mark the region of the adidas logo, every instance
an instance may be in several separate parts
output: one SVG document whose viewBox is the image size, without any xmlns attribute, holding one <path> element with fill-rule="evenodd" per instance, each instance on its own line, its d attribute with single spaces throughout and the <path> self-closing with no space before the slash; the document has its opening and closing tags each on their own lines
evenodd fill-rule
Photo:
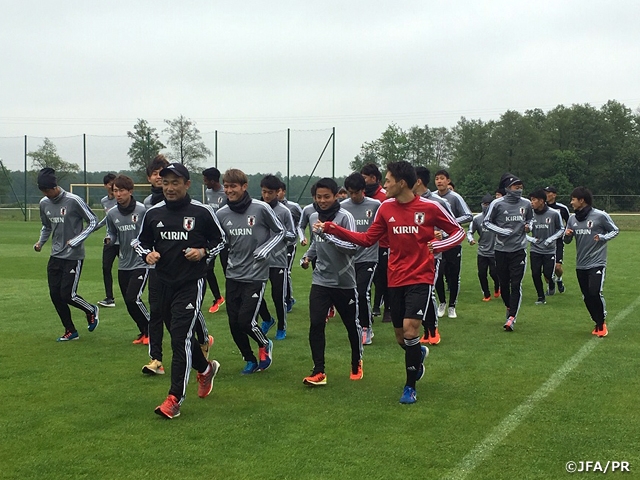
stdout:
<svg viewBox="0 0 640 480">
<path fill-rule="evenodd" d="M 52 213 L 50 211 L 46 211 L 46 214 L 49 215 Z"/>
<path fill-rule="evenodd" d="M 232 221 L 229 220 L 229 221 L 224 225 L 229 226 L 233 225 Z"/>
<path fill-rule="evenodd" d="M 408 368 L 407 366 L 407 371 L 416 371 L 416 368 L 413 366 L 409 366 Z"/>
<path fill-rule="evenodd" d="M 504 214 L 509 214 L 508 210 L 504 210 L 503 213 Z"/>
<path fill-rule="evenodd" d="M 421 308 L 417 313 L 419 315 L 423 315 L 424 313 Z"/>
<path fill-rule="evenodd" d="M 191 304 L 193 303 L 189 303 L 185 308 L 186 309 L 193 310 L 194 308 L 195 307 Z"/>
<path fill-rule="evenodd" d="M 71 269 L 69 273 L 75 274 L 76 273 L 75 269 Z"/>
<path fill-rule="evenodd" d="M 366 271 L 373 272 L 373 270 L 374 269 L 370 268 Z"/>
<path fill-rule="evenodd" d="M 349 305 L 351 305 L 355 303 L 355 302 L 352 298 L 349 302 Z"/>
<path fill-rule="evenodd" d="M 164 225 L 162 221 L 161 221 L 159 222 L 158 222 L 157 226 L 156 224 L 157 228 L 165 227 L 164 226 Z"/>
<path fill-rule="evenodd" d="M 140 276 L 136 279 L 141 280 L 145 279 L 144 278 L 143 276 Z"/>
<path fill-rule="evenodd" d="M 279 274 L 283 274 L 285 272 L 281 269 L 279 272 Z"/>
<path fill-rule="evenodd" d="M 259 295 L 256 293 L 255 292 L 252 296 L 252 298 L 259 298 Z"/>
<path fill-rule="evenodd" d="M 525 265 L 525 261 L 521 261 L 520 264 L 521 265 Z"/>
<path fill-rule="evenodd" d="M 602 274 L 602 273 L 600 270 L 595 273 L 597 274 Z"/>
<path fill-rule="evenodd" d="M 119 219 L 116 219 L 114 223 L 120 223 Z"/>
<path fill-rule="evenodd" d="M 392 217 L 394 216 L 390 217 L 388 221 L 391 223 L 393 222 L 395 223 L 396 221 L 394 217 Z"/>
</svg>

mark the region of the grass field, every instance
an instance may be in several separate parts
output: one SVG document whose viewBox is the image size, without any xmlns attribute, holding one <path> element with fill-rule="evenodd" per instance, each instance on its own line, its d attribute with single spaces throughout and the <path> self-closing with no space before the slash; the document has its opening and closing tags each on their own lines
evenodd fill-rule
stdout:
<svg viewBox="0 0 640 480">
<path fill-rule="evenodd" d="M 365 348 L 363 381 L 349 381 L 349 349 L 345 330 L 337 317 L 327 325 L 327 387 L 310 390 L 300 381 L 312 368 L 307 336 L 309 271 L 294 270 L 294 294 L 298 302 L 289 317 L 288 339 L 274 344 L 274 364 L 268 371 L 250 376 L 239 375 L 244 364 L 229 334 L 224 306 L 218 314 L 205 314 L 216 341 L 212 354 L 223 366 L 209 398 L 197 398 L 194 374 L 179 418 L 167 422 L 152 412 L 168 393 L 169 375 L 148 378 L 139 371 L 147 359 L 145 347 L 130 344 L 137 330 L 118 294 L 116 309 L 102 309 L 100 327 L 91 334 L 82 328 L 79 342 L 55 343 L 63 328 L 48 297 L 45 269 L 50 245 L 39 255 L 32 250 L 40 226 L 35 222 L 0 222 L 0 265 L 4 280 L 0 293 L 0 392 L 2 397 L 0 423 L 0 478 L 63 478 L 368 479 L 420 478 L 549 479 L 568 477 L 564 466 L 570 461 L 628 461 L 632 470 L 622 478 L 640 478 L 639 354 L 640 336 L 637 273 L 640 269 L 640 233 L 625 230 L 609 244 L 609 262 L 605 287 L 610 335 L 604 339 L 595 338 L 575 280 L 573 243 L 566 249 L 566 293 L 549 298 L 546 306 L 534 306 L 535 295 L 529 271 L 524 282 L 524 298 L 515 333 L 503 332 L 503 308 L 500 301 L 483 302 L 475 274 L 475 248 L 465 245 L 458 319 L 441 319 L 442 344 L 431 348 L 425 377 L 418 385 L 418 403 L 407 406 L 398 403 L 404 381 L 403 353 L 394 342 L 391 325 L 376 322 L 374 344 Z M 101 275 L 101 235 L 90 237 L 79 293 L 92 303 L 104 297 Z M 78 326 L 85 325 L 82 313 L 73 311 Z"/>
</svg>

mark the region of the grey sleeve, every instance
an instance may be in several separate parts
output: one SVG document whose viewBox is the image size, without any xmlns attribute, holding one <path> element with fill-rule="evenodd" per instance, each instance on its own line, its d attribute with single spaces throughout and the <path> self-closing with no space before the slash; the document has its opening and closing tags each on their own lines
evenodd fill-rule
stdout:
<svg viewBox="0 0 640 480">
<path fill-rule="evenodd" d="M 68 244 L 73 248 L 78 246 L 93 232 L 96 227 L 98 221 L 96 216 L 92 210 L 78 197 L 75 198 L 76 204 L 76 208 L 78 208 L 82 217 L 88 222 L 87 227 L 83 230 L 75 237 L 69 240 Z"/>
<path fill-rule="evenodd" d="M 42 206 L 40 208 L 40 216 L 42 224 L 42 227 L 40 232 L 40 236 L 38 242 L 43 246 L 49 238 L 51 234 L 52 229 L 51 224 Z"/>
</svg>

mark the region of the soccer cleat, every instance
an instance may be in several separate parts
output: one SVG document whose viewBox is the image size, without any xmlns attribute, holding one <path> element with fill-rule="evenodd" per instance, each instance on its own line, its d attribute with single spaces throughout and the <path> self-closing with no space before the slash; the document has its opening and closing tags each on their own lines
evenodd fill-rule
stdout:
<svg viewBox="0 0 640 480">
<path fill-rule="evenodd" d="M 109 308 L 112 308 L 116 306 L 115 301 L 114 299 L 110 298 L 107 297 L 107 298 L 97 302 L 98 305 Z"/>
<path fill-rule="evenodd" d="M 317 373 L 313 373 L 309 376 L 303 379 L 303 384 L 311 386 L 322 386 L 326 385 L 327 379 L 326 375 L 321 372 Z"/>
<path fill-rule="evenodd" d="M 261 325 L 261 329 L 264 335 L 267 335 L 270 329 L 274 326 L 276 322 L 274 318 L 272 316 L 269 321 L 263 321 Z"/>
<path fill-rule="evenodd" d="M 98 325 L 99 323 L 99 307 L 96 305 L 94 305 L 94 312 L 91 314 L 87 314 L 87 316 L 88 328 L 89 332 L 93 332 Z"/>
<path fill-rule="evenodd" d="M 485 302 L 489 302 L 491 300 L 491 296 L 490 295 L 486 297 L 483 297 L 482 301 Z"/>
<path fill-rule="evenodd" d="M 599 337 L 604 337 L 608 335 L 608 330 L 605 322 L 602 326 L 600 329 L 599 328 L 596 334 Z"/>
<path fill-rule="evenodd" d="M 162 362 L 156 359 L 152 359 L 149 364 L 145 365 L 142 369 L 142 373 L 148 375 L 161 375 L 165 374 L 165 371 Z"/>
<path fill-rule="evenodd" d="M 336 313 L 335 307 L 332 305 L 328 311 L 327 318 L 334 318 Z"/>
<path fill-rule="evenodd" d="M 443 317 L 445 313 L 447 306 L 447 304 L 443 302 L 438 305 L 437 314 L 439 318 Z"/>
<path fill-rule="evenodd" d="M 417 400 L 416 390 L 409 386 L 405 386 L 404 389 L 403 393 L 399 401 L 402 404 L 412 404 L 416 402 Z"/>
<path fill-rule="evenodd" d="M 562 281 L 558 281 L 557 284 L 557 288 L 560 294 L 565 292 L 565 287 Z"/>
<path fill-rule="evenodd" d="M 555 287 L 553 288 L 549 288 L 546 293 L 547 296 L 551 296 L 555 295 L 556 290 Z"/>
<path fill-rule="evenodd" d="M 437 345 L 440 343 L 441 339 L 439 332 L 437 327 L 436 327 L 434 335 L 429 334 L 429 342 L 427 342 L 431 345 Z"/>
<path fill-rule="evenodd" d="M 448 310 L 448 318 L 457 318 L 457 316 L 456 312 L 455 307 L 449 307 Z"/>
<path fill-rule="evenodd" d="M 282 330 L 278 329 L 275 336 L 275 340 L 284 340 L 286 337 L 286 330 L 284 329 Z"/>
<path fill-rule="evenodd" d="M 211 335 L 208 336 L 208 341 L 205 343 L 200 345 L 200 347 L 205 358 L 208 360 L 209 356 L 209 351 L 214 342 L 214 337 Z"/>
<path fill-rule="evenodd" d="M 258 371 L 259 371 L 258 365 L 257 363 L 252 361 L 248 361 L 245 366 L 241 373 L 245 375 L 252 374 Z"/>
<path fill-rule="evenodd" d="M 218 372 L 220 368 L 220 364 L 215 360 L 209 362 L 208 361 L 209 365 L 205 373 L 197 373 L 198 391 L 198 395 L 201 399 L 207 397 L 210 393 L 213 387 L 213 381 Z"/>
<path fill-rule="evenodd" d="M 494 298 L 498 298 L 499 297 L 501 293 L 500 290 L 498 290 L 494 292 Z"/>
<path fill-rule="evenodd" d="M 355 373 L 353 372 L 353 368 L 350 374 L 350 380 L 357 381 L 357 380 L 361 380 L 363 377 L 362 359 L 359 362 Z"/>
<path fill-rule="evenodd" d="M 591 333 L 593 335 L 597 335 L 598 333 L 598 329 L 597 325 L 595 326 L 594 327 L 594 328 Z"/>
<path fill-rule="evenodd" d="M 365 345 L 371 345 L 372 343 L 373 334 L 372 329 L 371 327 L 366 327 L 361 330 L 363 330 L 362 339 L 362 344 Z"/>
<path fill-rule="evenodd" d="M 420 339 L 420 343 L 423 344 L 428 344 L 430 335 L 427 329 L 424 333 L 423 335 Z"/>
<path fill-rule="evenodd" d="M 259 360 L 258 367 L 260 371 L 264 371 L 270 367 L 272 362 L 272 358 L 273 342 L 269 339 L 267 346 L 259 348 Z"/>
<path fill-rule="evenodd" d="M 180 416 L 180 405 L 177 398 L 173 395 L 170 394 L 160 406 L 156 407 L 155 413 L 168 419 L 171 419 Z"/>
<path fill-rule="evenodd" d="M 546 303 L 546 301 L 544 297 L 539 297 L 537 301 L 536 300 L 535 305 L 545 305 Z"/>
<path fill-rule="evenodd" d="M 373 316 L 376 317 L 381 315 L 381 311 L 379 307 L 377 308 L 373 308 L 372 313 Z"/>
<path fill-rule="evenodd" d="M 421 347 L 421 362 L 418 371 L 416 379 L 416 381 L 418 381 L 422 379 L 425 373 L 425 371 L 424 362 L 427 357 L 429 353 L 429 348 L 423 345 Z"/>
<path fill-rule="evenodd" d="M 221 298 L 216 299 L 214 303 L 212 305 L 209 310 L 209 313 L 214 313 L 218 312 L 220 307 L 225 303 L 225 301 L 224 297 L 219 297 Z"/>
<path fill-rule="evenodd" d="M 286 302 L 287 306 L 287 313 L 289 313 L 291 312 L 293 307 L 296 303 L 296 301 L 293 297 Z"/>
<path fill-rule="evenodd" d="M 144 337 L 145 337 L 144 333 L 140 333 L 132 342 L 132 344 L 144 344 Z"/>
<path fill-rule="evenodd" d="M 148 347 L 149 343 L 149 338 L 148 334 L 145 334 L 143 337 L 143 345 L 147 345 Z"/>
<path fill-rule="evenodd" d="M 73 332 L 67 331 L 64 335 L 56 339 L 57 342 L 63 342 L 67 341 L 78 340 L 79 339 L 79 335 L 77 331 Z"/>
<path fill-rule="evenodd" d="M 511 316 L 509 316 L 503 327 L 505 330 L 506 331 L 513 331 L 515 325 L 514 325 L 516 321 L 515 317 Z"/>
</svg>

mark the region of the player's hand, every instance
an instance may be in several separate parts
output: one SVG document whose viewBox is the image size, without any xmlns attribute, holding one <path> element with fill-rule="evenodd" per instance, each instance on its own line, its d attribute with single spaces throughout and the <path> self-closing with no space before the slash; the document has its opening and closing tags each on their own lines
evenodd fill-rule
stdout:
<svg viewBox="0 0 640 480">
<path fill-rule="evenodd" d="M 428 242 L 427 245 L 429 249 L 429 250 L 432 254 L 434 253 L 434 249 L 433 242 Z"/>
<path fill-rule="evenodd" d="M 154 265 L 158 262 L 161 257 L 160 253 L 158 252 L 154 251 L 147 254 L 146 259 L 146 263 L 150 265 Z"/>
<path fill-rule="evenodd" d="M 300 243 L 302 247 L 303 246 L 305 246 L 309 243 L 308 242 L 307 238 L 303 238 L 305 239 L 302 239 Z"/>
<path fill-rule="evenodd" d="M 439 241 L 443 239 L 443 236 L 442 231 L 438 230 L 434 231 L 434 237 Z"/>
<path fill-rule="evenodd" d="M 300 266 L 304 269 L 308 269 L 310 263 L 308 258 L 307 257 L 303 257 L 300 262 Z"/>
<path fill-rule="evenodd" d="M 205 255 L 204 249 L 202 248 L 193 248 L 189 247 L 185 249 L 185 258 L 189 261 L 193 262 L 197 262 L 201 260 Z"/>
<path fill-rule="evenodd" d="M 33 247 L 36 252 L 41 252 L 42 246 L 38 241 L 37 243 L 35 243 Z"/>
<path fill-rule="evenodd" d="M 317 221 L 313 226 L 313 231 L 317 233 L 323 233 L 324 231 L 325 223 L 323 222 Z"/>
<path fill-rule="evenodd" d="M 600 235 L 596 234 L 594 237 L 594 241 L 598 242 L 599 240 L 600 242 Z"/>
<path fill-rule="evenodd" d="M 475 245 L 476 243 L 476 241 L 474 240 L 472 240 L 468 243 L 471 245 Z"/>
<path fill-rule="evenodd" d="M 565 236 L 572 236 L 574 233 L 575 232 L 571 229 L 566 229 L 565 232 Z"/>
<path fill-rule="evenodd" d="M 112 240 L 108 237 L 105 237 L 104 240 L 104 245 L 110 245 L 111 241 Z"/>
<path fill-rule="evenodd" d="M 531 230 L 531 228 L 529 224 L 526 224 L 525 223 L 524 228 L 525 233 L 529 233 Z"/>
</svg>

